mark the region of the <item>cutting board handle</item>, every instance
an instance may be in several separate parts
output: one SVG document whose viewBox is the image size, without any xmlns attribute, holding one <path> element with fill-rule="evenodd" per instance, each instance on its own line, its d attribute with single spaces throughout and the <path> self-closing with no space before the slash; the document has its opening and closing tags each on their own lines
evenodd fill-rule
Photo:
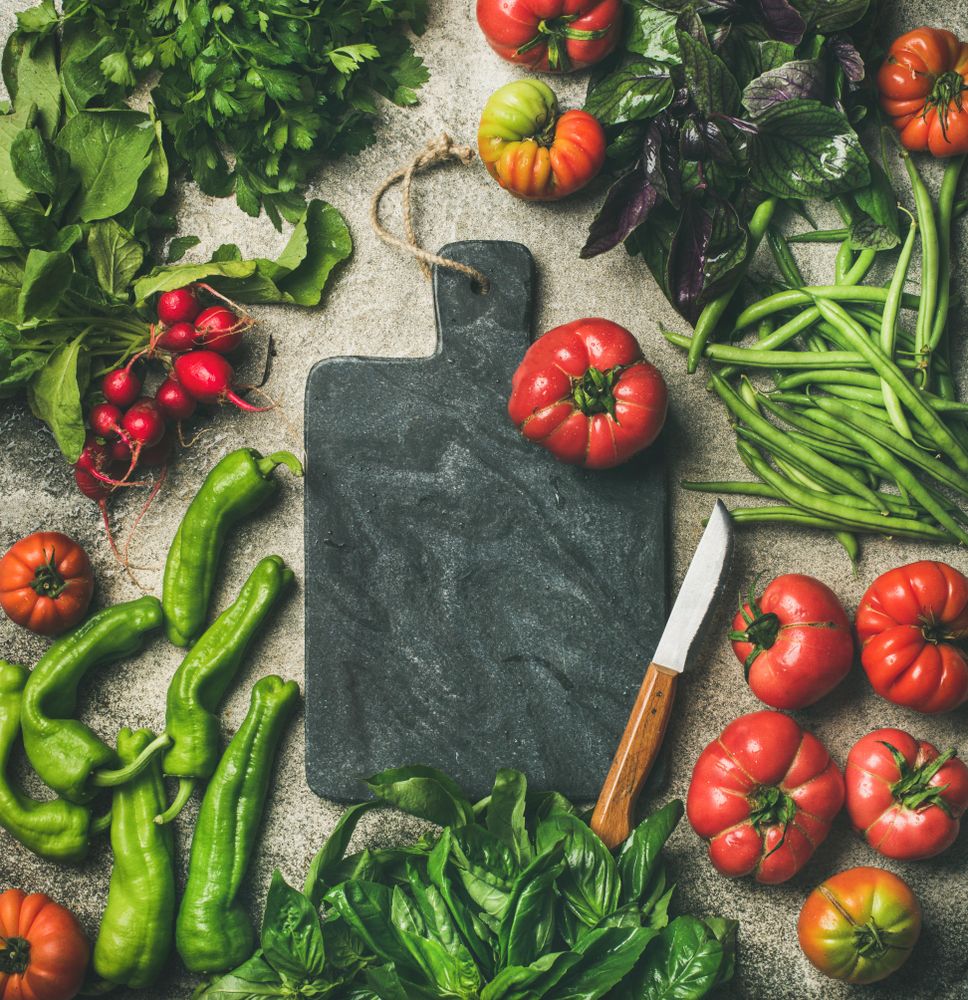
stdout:
<svg viewBox="0 0 968 1000">
<path fill-rule="evenodd" d="M 653 662 L 648 668 L 620 744 L 598 799 L 591 821 L 591 828 L 609 848 L 615 848 L 629 836 L 632 830 L 635 804 L 660 750 L 673 706 L 679 673 Z"/>
</svg>

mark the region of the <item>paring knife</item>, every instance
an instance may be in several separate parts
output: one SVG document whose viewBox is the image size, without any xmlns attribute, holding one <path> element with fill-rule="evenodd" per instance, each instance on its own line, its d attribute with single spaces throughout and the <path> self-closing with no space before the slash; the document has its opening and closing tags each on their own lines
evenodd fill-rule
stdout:
<svg viewBox="0 0 968 1000">
<path fill-rule="evenodd" d="M 622 739 L 601 792 L 591 820 L 591 828 L 611 849 L 623 842 L 631 833 L 636 800 L 658 755 L 672 710 L 678 677 L 686 665 L 690 650 L 723 587 L 732 551 L 732 522 L 724 505 L 718 499 L 688 570 L 640 690 Z"/>
</svg>

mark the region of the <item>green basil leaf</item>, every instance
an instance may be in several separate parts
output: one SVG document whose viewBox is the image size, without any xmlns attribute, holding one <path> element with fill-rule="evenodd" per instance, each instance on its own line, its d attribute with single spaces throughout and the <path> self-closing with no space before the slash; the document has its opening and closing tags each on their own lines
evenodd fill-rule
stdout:
<svg viewBox="0 0 968 1000">
<path fill-rule="evenodd" d="M 172 264 L 176 263 L 182 259 L 187 251 L 200 244 L 199 237 L 192 235 L 173 238 L 169 245 L 167 255 L 167 263 Z"/>
<path fill-rule="evenodd" d="M 640 823 L 623 845 L 618 858 L 618 869 L 621 882 L 621 898 L 623 902 L 641 902 L 656 872 L 662 849 L 683 816 L 684 808 L 682 801 L 674 799 Z"/>
<path fill-rule="evenodd" d="M 361 879 L 342 883 L 327 893 L 326 900 L 361 939 L 373 954 L 395 963 L 405 969 L 413 967 L 413 961 L 390 918 L 392 906 L 392 891 L 387 886 Z"/>
<path fill-rule="evenodd" d="M 475 904 L 488 914 L 496 918 L 502 918 L 508 905 L 514 885 L 521 871 L 508 847 L 480 826 L 471 825 L 455 833 L 451 844 L 451 857 L 461 883 Z"/>
<path fill-rule="evenodd" d="M 793 4 L 803 15 L 808 24 L 819 32 L 829 34 L 843 30 L 855 24 L 863 18 L 870 6 L 870 0 L 793 0 Z"/>
<path fill-rule="evenodd" d="M 36 124 L 46 139 L 51 139 L 56 131 L 61 111 L 61 93 L 56 61 L 56 40 L 52 37 L 37 40 L 15 32 L 9 36 L 3 53 L 2 64 L 3 78 L 13 105 L 14 117 L 20 126 Z"/>
<path fill-rule="evenodd" d="M 58 347 L 50 354 L 44 367 L 37 373 L 31 387 L 30 397 L 32 409 L 50 428 L 60 449 L 70 464 L 76 463 L 83 448 L 86 434 L 81 401 L 88 379 L 88 364 L 82 336 Z"/>
<path fill-rule="evenodd" d="M 87 246 L 98 282 L 109 295 L 120 296 L 126 293 L 144 261 L 144 250 L 139 242 L 113 219 L 107 219 L 93 224 L 88 235 Z"/>
<path fill-rule="evenodd" d="M 19 295 L 17 309 L 18 321 L 22 323 L 30 319 L 44 318 L 56 310 L 64 293 L 70 285 L 74 271 L 73 260 L 70 254 L 60 251 L 50 252 L 31 248 L 24 264 L 23 281 Z"/>
<path fill-rule="evenodd" d="M 563 847 L 559 844 L 538 857 L 516 880 L 499 928 L 498 943 L 501 965 L 529 965 L 548 950 L 554 934 L 555 923 L 554 916 L 556 897 L 554 890 L 555 882 L 564 870 Z"/>
<path fill-rule="evenodd" d="M 750 137 L 749 146 L 751 180 L 758 189 L 767 194 L 789 199 L 820 197 L 829 198 L 870 182 L 869 161 L 856 134 L 841 113 L 814 100 L 792 100 L 770 107 L 757 121 L 758 133 Z"/>
<path fill-rule="evenodd" d="M 703 921 L 723 947 L 723 958 L 717 977 L 717 985 L 730 981 L 735 972 L 736 945 L 739 923 L 735 920 L 719 917 L 708 917 Z"/>
<path fill-rule="evenodd" d="M 715 113 L 733 115 L 739 110 L 741 97 L 739 86 L 724 62 L 705 44 L 686 32 L 678 31 L 678 37 L 683 69 L 690 96 L 701 114 L 708 119 Z"/>
<path fill-rule="evenodd" d="M 419 923 L 410 929 L 401 921 L 398 925 L 398 933 L 415 966 L 427 981 L 435 986 L 439 996 L 478 997 L 481 987 L 480 973 L 470 954 L 464 948 L 457 952 L 450 951 L 439 939 L 430 936 L 431 931 L 436 932 L 436 928 L 429 929 Z M 398 886 L 394 891 L 394 912 L 402 911 L 404 904 L 396 902 L 406 898 Z"/>
<path fill-rule="evenodd" d="M 489 831 L 510 848 L 518 865 L 524 867 L 532 861 L 532 850 L 525 823 L 527 780 L 524 774 L 515 770 L 501 769 L 497 773 L 486 814 L 486 824 Z"/>
<path fill-rule="evenodd" d="M 481 994 L 481 1000 L 531 1000 L 545 996 L 567 973 L 571 968 L 582 960 L 582 956 L 576 952 L 554 952 L 541 956 L 528 966 L 509 966 L 502 969 L 484 989 Z"/>
<path fill-rule="evenodd" d="M 669 74 L 669 66 L 652 59 L 638 58 L 597 81 L 593 81 L 586 96 L 585 110 L 597 118 L 604 125 L 612 125 L 653 117 L 667 107 L 673 99 L 675 90 Z"/>
<path fill-rule="evenodd" d="M 442 894 L 430 880 L 429 874 L 425 876 L 419 866 L 411 861 L 407 868 L 408 883 L 413 902 L 417 912 L 425 925 L 433 929 L 433 934 L 450 955 L 462 965 L 473 965 L 474 961 L 450 912 Z"/>
<path fill-rule="evenodd" d="M 366 971 L 366 979 L 378 1000 L 435 1000 L 440 994 L 428 984 L 418 984 L 403 977 L 391 962 L 390 964 L 382 966 L 369 966 Z"/>
<path fill-rule="evenodd" d="M 598 836 L 584 823 L 575 816 L 558 813 L 543 821 L 537 828 L 536 847 L 540 854 L 549 851 L 554 844 L 561 843 L 564 853 L 565 869 L 558 880 L 557 887 L 566 904 L 586 926 L 593 927 L 605 916 L 617 907 L 620 887 L 616 865 L 611 853 Z"/>
<path fill-rule="evenodd" d="M 626 10 L 629 23 L 625 47 L 628 51 L 662 63 L 679 64 L 680 58 L 676 29 L 677 17 L 674 13 L 658 9 L 646 3 L 627 5 Z"/>
<path fill-rule="evenodd" d="M 387 770 L 366 780 L 366 784 L 373 794 L 398 809 L 442 826 L 461 826 L 474 823 L 473 807 L 457 784 L 440 770 L 420 765 Z"/>
<path fill-rule="evenodd" d="M 326 891 L 337 883 L 332 879 L 332 869 L 341 862 L 360 818 L 378 804 L 370 801 L 349 806 L 343 813 L 324 844 L 311 863 L 303 889 L 304 894 L 315 908 L 318 908 Z"/>
<path fill-rule="evenodd" d="M 118 215 L 132 204 L 141 177 L 151 162 L 151 151 L 156 139 L 155 127 L 146 114 L 130 110 L 81 111 L 68 120 L 56 137 L 56 145 L 67 153 L 72 167 L 81 178 L 76 207 L 78 217 L 83 223 Z"/>
<path fill-rule="evenodd" d="M 321 975 L 325 966 L 325 948 L 318 912 L 308 898 L 287 884 L 277 869 L 273 875 L 267 899 L 261 937 L 262 950 L 267 962 L 282 975 L 302 980 L 311 980 Z"/>
<path fill-rule="evenodd" d="M 260 1000 L 260 998 L 292 998 L 291 990 L 278 977 L 272 982 L 261 982 L 248 980 L 233 972 L 218 977 L 208 984 L 200 988 L 193 996 L 193 1000 Z"/>
<path fill-rule="evenodd" d="M 556 986 L 554 994 L 555 1000 L 596 1000 L 611 995 L 611 990 L 624 980 L 635 967 L 648 945 L 660 932 L 654 929 L 638 927 L 610 927 L 591 931 L 578 942 L 575 950 L 582 958 Z"/>
</svg>

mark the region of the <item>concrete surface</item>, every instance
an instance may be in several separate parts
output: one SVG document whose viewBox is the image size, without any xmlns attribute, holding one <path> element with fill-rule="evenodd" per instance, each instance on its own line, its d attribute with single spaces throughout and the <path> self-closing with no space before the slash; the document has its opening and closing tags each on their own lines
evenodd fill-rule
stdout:
<svg viewBox="0 0 968 1000">
<path fill-rule="evenodd" d="M 417 44 L 433 75 L 417 109 L 385 109 L 379 145 L 322 173 L 313 193 L 329 198 L 347 216 L 356 244 L 355 257 L 333 282 L 322 309 L 264 308 L 258 314 L 275 339 L 279 352 L 266 390 L 280 403 L 275 412 L 251 416 L 225 410 L 205 425 L 203 438 L 178 462 L 131 548 L 143 586 L 158 593 L 164 554 L 183 509 L 210 465 L 226 450 L 246 443 L 264 450 L 301 446 L 303 383 L 314 360 L 338 354 L 422 355 L 434 346 L 430 291 L 413 263 L 381 244 L 368 229 L 369 192 L 427 139 L 445 129 L 464 141 L 473 141 L 478 111 L 491 91 L 516 73 L 489 51 L 477 31 L 468 0 L 434 2 L 429 31 Z M 477 166 L 436 171 L 417 185 L 417 230 L 431 248 L 456 239 L 516 239 L 530 245 L 539 267 L 538 330 L 587 314 L 603 314 L 633 329 L 669 381 L 673 403 L 669 428 L 672 480 L 740 474 L 725 413 L 704 391 L 702 377 L 686 378 L 682 356 L 659 337 L 659 322 L 681 325 L 652 284 L 643 265 L 620 250 L 586 263 L 576 256 L 601 191 L 590 191 L 561 206 L 524 205 L 504 194 Z M 702 845 L 684 822 L 671 841 L 681 910 L 725 915 L 741 921 L 738 976 L 726 995 L 737 998 L 843 998 L 863 993 L 825 981 L 803 960 L 795 943 L 795 920 L 804 896 L 821 878 L 847 867 L 878 862 L 905 875 L 924 902 L 925 930 L 912 962 L 889 982 L 863 991 L 882 1000 L 967 997 L 966 836 L 937 861 L 900 866 L 882 862 L 854 838 L 842 816 L 825 845 L 800 876 L 780 888 L 726 881 L 711 870 Z M 6 453 L 0 469 L 0 540 L 4 544 L 38 527 L 67 529 L 87 546 L 97 567 L 97 605 L 133 598 L 139 590 L 116 566 L 105 541 L 96 507 L 79 498 L 50 438 L 20 405 L 2 404 L 0 430 Z M 887 541 L 867 543 L 856 575 L 834 541 L 806 531 L 756 529 L 741 534 L 731 590 L 736 593 L 758 572 L 802 571 L 824 578 L 853 609 L 870 580 L 890 566 L 923 557 L 941 558 L 968 570 L 963 552 Z M 729 609 L 723 608 L 687 677 L 668 738 L 671 762 L 668 783 L 646 806 L 685 794 L 693 760 L 730 719 L 758 707 L 724 638 Z M 304 781 L 302 726 L 294 725 L 287 738 L 247 899 L 258 915 L 273 867 L 297 882 L 339 811 L 311 795 Z M 897 709 L 872 694 L 859 667 L 831 697 L 798 717 L 821 737 L 841 764 L 854 741 L 876 725 L 899 725 L 944 746 L 964 744 L 966 710 L 935 720 Z M 121 724 L 162 727 L 165 687 L 179 659 L 175 649 L 157 640 L 141 658 L 102 672 L 84 691 L 84 716 L 109 739 Z M 79 870 L 61 869 L 36 859 L 0 832 L 0 884 L 46 891 L 74 908 L 94 934 L 105 899 L 110 857 L 102 844 Z M 230 540 L 217 602 L 222 606 L 233 596 L 244 570 L 265 553 L 278 552 L 303 576 L 300 485 L 287 481 L 278 507 Z M 183 192 L 181 229 L 201 236 L 197 259 L 229 239 L 251 254 L 272 252 L 283 242 L 265 220 L 250 220 L 229 203 L 203 198 L 191 186 Z M 270 670 L 302 679 L 302 596 L 296 593 L 256 649 L 223 715 L 227 733 L 242 719 L 251 681 Z M 673 492 L 674 582 L 681 579 L 699 535 L 710 498 Z M 968 7 L 937 0 L 889 6 L 899 29 L 934 21 L 968 35 Z M 355 844 L 384 844 L 414 836 L 418 825 L 387 814 L 369 815 L 361 825 Z M 3 620 L 0 624 L 0 650 L 6 658 L 34 662 L 46 645 Z M 173 961 L 171 976 L 145 1000 L 186 1000 L 194 986 Z M 122 535 L 141 502 L 130 500 L 114 506 L 114 524 Z M 563 104 L 580 104 L 583 79 L 557 84 Z M 7 34 L 21 0 L 0 0 L 0 33 Z M 809 257 L 810 274 L 829 275 L 830 261 L 822 252 Z M 183 864 L 194 805 L 178 825 Z M 962 276 L 968 273 L 962 225 Z"/>
</svg>

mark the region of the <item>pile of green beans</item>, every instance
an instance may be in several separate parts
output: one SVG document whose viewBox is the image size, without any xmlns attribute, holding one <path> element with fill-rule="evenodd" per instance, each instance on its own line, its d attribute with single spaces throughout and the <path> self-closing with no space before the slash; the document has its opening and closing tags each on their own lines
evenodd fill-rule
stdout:
<svg viewBox="0 0 968 1000">
<path fill-rule="evenodd" d="M 910 155 L 901 152 L 913 192 L 914 212 L 897 254 L 893 277 L 886 287 L 863 283 L 879 252 L 850 246 L 851 209 L 842 200 L 835 201 L 845 224 L 842 229 L 807 232 L 786 240 L 770 223 L 761 235 L 772 253 L 782 280 L 777 290 L 746 307 L 727 331 L 722 324 L 701 323 L 691 337 L 663 330 L 667 340 L 687 351 L 691 361 L 705 357 L 712 370 L 709 386 L 727 408 L 736 430 L 738 454 L 754 478 L 746 481 L 683 482 L 685 489 L 756 498 L 765 503 L 732 509 L 736 523 L 783 523 L 830 531 L 856 561 L 860 534 L 968 544 L 968 404 L 957 400 L 947 327 L 952 304 L 952 223 L 968 206 L 956 197 L 965 157 L 948 160 L 937 202 L 931 196 Z M 810 286 L 804 281 L 790 243 L 839 242 L 833 285 Z M 915 244 L 920 243 L 922 261 L 918 295 L 906 292 Z"/>
</svg>

